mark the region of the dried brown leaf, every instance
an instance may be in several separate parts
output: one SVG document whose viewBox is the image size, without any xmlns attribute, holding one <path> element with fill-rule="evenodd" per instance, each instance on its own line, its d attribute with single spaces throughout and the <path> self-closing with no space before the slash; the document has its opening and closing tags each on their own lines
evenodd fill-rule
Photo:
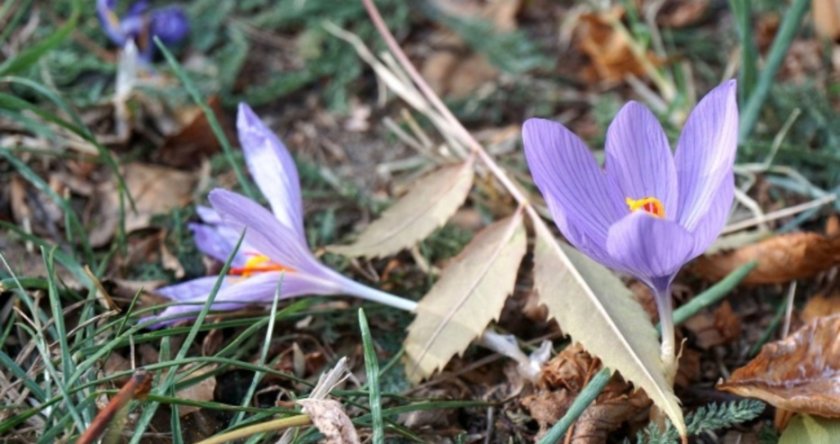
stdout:
<svg viewBox="0 0 840 444">
<path fill-rule="evenodd" d="M 405 343 L 407 376 L 414 381 L 418 381 L 442 367 L 455 355 L 464 351 L 471 341 L 482 334 L 490 322 L 498 318 L 507 297 L 513 290 L 520 262 L 526 251 L 526 234 L 523 226 L 521 212 L 488 226 L 476 236 L 442 273 L 439 280 L 425 297 L 418 304 L 415 318 L 409 327 Z"/>
<path fill-rule="evenodd" d="M 717 385 L 718 389 L 744 396 L 757 398 L 765 401 L 780 409 L 826 417 L 840 417 L 840 334 L 840 314 L 816 319 L 784 339 L 765 345 L 757 356 L 745 366 L 735 370 L 727 381 Z"/>
<path fill-rule="evenodd" d="M 821 37 L 833 40 L 840 38 L 840 1 L 836 0 L 812 0 L 812 15 L 814 23 L 814 29 Z"/>
<path fill-rule="evenodd" d="M 644 59 L 640 59 L 632 50 L 626 34 L 618 32 L 611 24 L 614 20 L 618 20 L 624 13 L 623 7 L 615 7 L 607 11 L 596 14 L 584 14 L 576 31 L 579 49 L 589 57 L 590 65 L 584 74 L 587 81 L 594 83 L 601 81 L 612 82 L 622 81 L 627 75 L 633 75 L 644 78 L 646 71 L 642 61 L 646 60 L 655 64 L 659 63 L 655 55 L 649 52 L 643 55 Z"/>
<path fill-rule="evenodd" d="M 620 372 L 624 379 L 643 389 L 655 404 L 666 413 L 681 435 L 685 436 L 685 425 L 679 402 L 665 376 L 665 370 L 660 359 L 657 334 L 645 311 L 619 279 L 608 270 L 572 248 L 559 245 L 545 225 L 536 222 L 535 227 L 534 275 L 535 285 L 542 301 L 563 330 L 584 346 L 586 350 L 602 360 L 605 366 Z"/>
<path fill-rule="evenodd" d="M 840 313 L 840 294 L 836 293 L 827 297 L 820 294 L 814 296 L 809 299 L 803 308 L 801 315 L 802 322 L 808 323 L 819 317 L 829 316 Z"/>
<path fill-rule="evenodd" d="M 329 247 L 329 251 L 348 256 L 380 257 L 390 255 L 412 246 L 429 235 L 448 220 L 458 209 L 468 196 L 473 180 L 473 160 L 445 167 L 422 178 L 411 188 L 409 192 L 384 212 L 381 217 L 369 225 L 360 235 L 356 242 L 350 245 Z"/>
<path fill-rule="evenodd" d="M 122 174 L 129 192 L 134 199 L 136 212 L 131 210 L 126 203 L 125 225 L 128 232 L 148 227 L 153 215 L 165 213 L 189 203 L 198 180 L 195 174 L 161 166 L 141 163 L 131 163 L 124 166 Z M 119 192 L 114 180 L 99 186 L 99 220 L 90 234 L 90 242 L 94 247 L 106 244 L 113 235 L 119 222 Z"/>
<path fill-rule="evenodd" d="M 740 266 L 752 261 L 757 261 L 759 265 L 741 282 L 747 284 L 767 284 L 784 283 L 794 280 L 812 277 L 840 263 L 840 237 L 828 237 L 821 234 L 809 232 L 799 232 L 779 235 L 754 244 L 745 246 L 735 250 L 698 258 L 691 267 L 692 272 L 709 281 L 718 281 Z"/>
<path fill-rule="evenodd" d="M 329 399 L 303 399 L 296 402 L 302 406 L 304 412 L 308 414 L 313 423 L 324 436 L 321 442 L 328 444 L 359 444 L 360 440 L 351 420 L 344 411 L 341 405 L 338 401 Z"/>
<path fill-rule="evenodd" d="M 182 123 L 180 130 L 168 136 L 161 147 L 153 154 L 154 160 L 168 166 L 179 168 L 193 168 L 197 167 L 201 159 L 207 158 L 220 150 L 220 144 L 212 129 L 204 113 L 197 107 L 192 107 L 183 111 L 179 118 Z M 236 140 L 231 136 L 235 134 L 228 118 L 224 114 L 218 96 L 213 96 L 208 100 L 208 104 L 216 116 L 229 140 Z"/>
<path fill-rule="evenodd" d="M 741 332 L 741 324 L 740 319 L 735 313 L 731 305 L 728 301 L 724 301 L 714 312 L 702 312 L 694 316 L 685 322 L 685 327 L 694 334 L 697 346 L 702 349 L 707 350 L 713 347 L 728 343 L 738 338 Z"/>
</svg>

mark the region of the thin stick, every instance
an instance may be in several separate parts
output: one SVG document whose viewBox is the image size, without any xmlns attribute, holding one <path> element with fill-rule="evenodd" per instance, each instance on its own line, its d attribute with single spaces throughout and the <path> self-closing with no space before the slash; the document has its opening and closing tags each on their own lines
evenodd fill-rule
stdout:
<svg viewBox="0 0 840 444">
<path fill-rule="evenodd" d="M 800 204 L 785 208 L 766 214 L 762 217 L 754 218 L 732 224 L 724 228 L 721 233 L 722 235 L 738 231 L 768 222 L 790 216 L 815 208 L 819 207 L 837 200 L 837 195 L 833 194 L 829 194 L 819 198 Z"/>
</svg>

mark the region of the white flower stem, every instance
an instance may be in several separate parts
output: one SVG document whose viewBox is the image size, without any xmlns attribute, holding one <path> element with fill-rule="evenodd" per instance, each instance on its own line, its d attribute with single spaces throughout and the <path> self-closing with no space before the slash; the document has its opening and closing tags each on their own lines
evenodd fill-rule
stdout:
<svg viewBox="0 0 840 444">
<path fill-rule="evenodd" d="M 345 290 L 348 293 L 363 299 L 389 306 L 395 308 L 413 313 L 416 312 L 417 302 L 407 299 L 382 291 L 375 289 L 351 280 L 347 279 Z"/>
<path fill-rule="evenodd" d="M 487 329 L 477 341 L 479 345 L 516 361 L 522 375 L 533 381 L 538 375 L 543 361 L 538 359 L 532 359 L 520 349 L 513 336 L 506 336 Z M 417 302 L 375 289 L 346 278 L 344 292 L 363 299 L 382 304 L 416 314 Z"/>
<path fill-rule="evenodd" d="M 663 364 L 668 382 L 672 384 L 676 375 L 677 367 L 677 361 L 672 302 L 670 284 L 663 289 L 652 288 L 655 294 L 656 303 L 658 310 L 660 326 L 661 326 L 661 346 L 660 357 Z"/>
</svg>

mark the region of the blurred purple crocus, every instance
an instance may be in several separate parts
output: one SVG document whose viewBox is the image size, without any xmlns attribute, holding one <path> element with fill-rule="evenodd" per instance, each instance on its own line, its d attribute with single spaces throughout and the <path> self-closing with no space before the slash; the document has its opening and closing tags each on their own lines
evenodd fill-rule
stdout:
<svg viewBox="0 0 840 444">
<path fill-rule="evenodd" d="M 209 198 L 212 207 L 198 207 L 198 214 L 203 222 L 190 225 L 197 246 L 204 254 L 221 261 L 226 261 L 233 252 L 243 230 L 245 234 L 242 245 L 233 258 L 230 269 L 214 299 L 211 310 L 235 310 L 254 304 L 266 305 L 272 302 L 278 290 L 282 299 L 306 295 L 335 295 L 344 294 L 370 300 L 410 311 L 414 310 L 416 303 L 357 283 L 320 263 L 310 251 L 305 237 L 301 194 L 298 174 L 293 159 L 281 141 L 264 124 L 246 104 L 240 104 L 237 121 L 238 134 L 249 171 L 271 207 L 271 212 L 254 201 L 237 193 L 222 189 L 210 191 Z M 171 317 L 192 318 L 201 309 L 218 278 L 213 275 L 158 289 L 158 293 L 182 305 L 172 305 L 154 318 L 163 320 L 154 327 L 172 323 L 180 319 L 162 319 Z"/>
<path fill-rule="evenodd" d="M 605 165 L 603 169 L 583 142 L 563 125 L 542 119 L 530 119 L 524 124 L 523 137 L 527 163 L 557 225 L 568 241 L 593 259 L 611 268 L 633 275 L 648 285 L 655 293 L 663 330 L 663 361 L 673 357 L 673 327 L 671 317 L 670 285 L 678 271 L 685 263 L 703 253 L 716 238 L 726 222 L 733 201 L 734 187 L 733 165 L 737 146 L 738 124 L 735 80 L 730 80 L 717 87 L 705 96 L 690 114 L 677 143 L 676 153 L 672 154 L 666 135 L 654 115 L 644 106 L 636 102 L 625 104 L 606 131 Z"/>
<path fill-rule="evenodd" d="M 165 44 L 174 45 L 183 40 L 189 33 L 189 22 L 183 9 L 177 6 L 170 6 L 149 10 L 148 0 L 139 0 L 132 4 L 127 10 L 123 17 L 119 17 L 116 12 L 117 0 L 97 0 L 97 13 L 102 27 L 112 42 L 122 47 L 130 40 L 134 40 L 144 60 L 151 61 L 154 49 L 153 37 L 157 37 Z"/>
</svg>

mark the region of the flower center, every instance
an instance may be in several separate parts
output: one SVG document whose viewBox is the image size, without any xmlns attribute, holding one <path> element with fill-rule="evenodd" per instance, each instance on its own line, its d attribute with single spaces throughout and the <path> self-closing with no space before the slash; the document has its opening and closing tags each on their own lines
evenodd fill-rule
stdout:
<svg viewBox="0 0 840 444">
<path fill-rule="evenodd" d="M 665 210 L 661 201 L 654 197 L 646 197 L 639 199 L 632 199 L 628 197 L 624 200 L 631 212 L 639 210 L 644 211 L 656 217 L 661 218 L 665 218 Z"/>
<path fill-rule="evenodd" d="M 232 275 L 240 275 L 244 277 L 248 277 L 256 273 L 272 271 L 294 271 L 290 268 L 273 262 L 267 256 L 258 254 L 248 258 L 243 267 L 232 267 L 228 273 Z"/>
</svg>

